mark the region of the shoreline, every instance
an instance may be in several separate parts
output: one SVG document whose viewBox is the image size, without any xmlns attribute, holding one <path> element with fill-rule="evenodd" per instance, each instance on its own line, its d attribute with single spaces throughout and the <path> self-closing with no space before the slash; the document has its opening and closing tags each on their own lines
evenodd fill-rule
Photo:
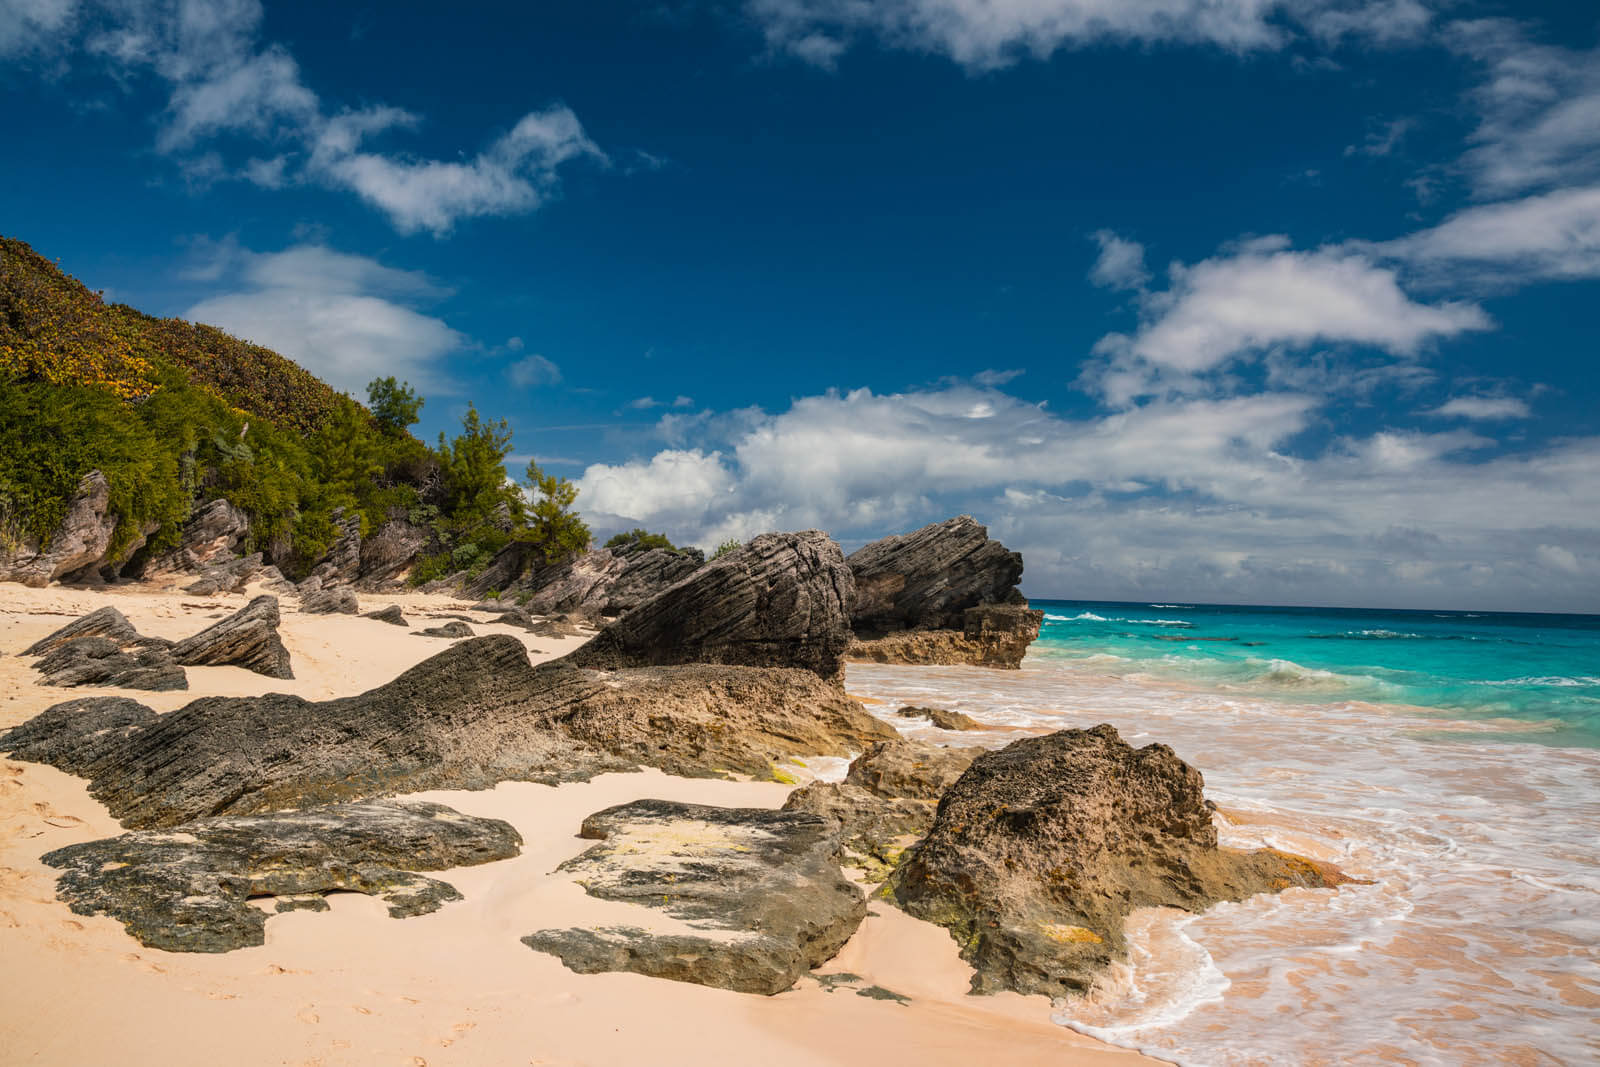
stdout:
<svg viewBox="0 0 1600 1067">
<path fill-rule="evenodd" d="M 1045 998 L 966 996 L 970 971 L 947 932 L 878 902 L 850 942 L 819 972 L 862 977 L 831 992 L 809 977 L 787 992 L 768 998 L 629 974 L 579 975 L 517 941 L 536 928 L 605 920 L 627 906 L 594 900 L 553 867 L 586 847 L 575 832 L 584 815 L 643 796 L 711 804 L 777 807 L 793 787 L 771 783 L 675 778 L 650 770 L 554 787 L 506 781 L 493 790 L 411 794 L 514 823 L 525 839 L 523 853 L 512 860 L 437 873 L 466 897 L 433 914 L 394 921 L 372 897 L 333 893 L 327 913 L 289 912 L 268 922 L 266 945 L 217 955 L 175 954 L 142 947 L 113 918 L 75 915 L 54 897 L 55 872 L 37 860 L 50 849 L 123 832 L 81 780 L 40 764 L 0 760 L 0 947 L 19 981 L 0 1016 L 0 1045 L 29 1052 L 19 1062 L 213 1063 L 250 1048 L 252 1062 L 317 1063 L 698 1063 L 726 1053 L 804 1064 L 891 1062 L 910 1054 L 925 1065 L 967 1064 L 1004 1044 L 1007 1063 L 1109 1065 L 1149 1061 L 1055 1025 Z M 73 617 L 110 602 L 151 636 L 184 637 L 244 604 L 247 596 L 196 597 L 174 591 L 29 589 L 0 586 L 0 727 L 9 727 L 56 703 L 89 695 L 128 695 L 162 712 L 203 696 L 287 692 L 315 699 L 353 695 L 381 684 L 450 643 L 350 615 L 303 615 L 285 606 L 280 632 L 293 657 L 296 679 L 282 682 L 234 668 L 189 668 L 190 690 L 158 693 L 41 687 L 19 650 Z M 400 602 L 410 614 L 479 614 L 447 595 L 362 595 L 363 610 Z M 586 638 L 547 639 L 489 621 L 474 621 L 474 633 L 511 633 L 529 646 L 535 663 L 566 653 Z M 854 994 L 870 984 L 912 998 L 905 1004 Z"/>
</svg>

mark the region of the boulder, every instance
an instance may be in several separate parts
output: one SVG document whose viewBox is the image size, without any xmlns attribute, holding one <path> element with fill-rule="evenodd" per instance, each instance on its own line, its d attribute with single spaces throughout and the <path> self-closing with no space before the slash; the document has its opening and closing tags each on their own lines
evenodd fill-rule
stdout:
<svg viewBox="0 0 1600 1067">
<path fill-rule="evenodd" d="M 198 507 L 184 523 L 177 547 L 150 560 L 143 568 L 141 577 L 153 578 L 165 575 L 200 571 L 229 562 L 237 546 L 247 538 L 250 531 L 248 516 L 226 499 L 218 498 Z"/>
<path fill-rule="evenodd" d="M 566 966 L 580 973 L 624 971 L 768 996 L 789 989 L 800 975 L 835 956 L 867 914 L 863 893 L 846 879 L 834 857 L 839 844 L 836 825 L 806 813 L 728 808 L 643 800 L 600 811 L 584 820 L 580 836 L 602 842 L 561 865 L 593 897 L 636 904 L 663 913 L 681 933 L 625 927 L 541 930 L 522 939 L 532 948 L 558 956 Z"/>
<path fill-rule="evenodd" d="M 927 718 L 935 728 L 950 731 L 971 731 L 985 729 L 984 725 L 961 712 L 941 708 L 909 706 L 900 708 L 895 714 L 900 718 Z"/>
<path fill-rule="evenodd" d="M 17 551 L 0 550 L 0 581 L 15 581 L 31 587 L 42 587 L 53 581 L 98 565 L 105 557 L 118 523 L 117 515 L 109 514 L 110 486 L 103 473 L 97 470 L 84 475 L 70 500 L 63 519 L 44 546 L 31 549 L 25 544 Z"/>
<path fill-rule="evenodd" d="M 21 653 L 26 656 L 41 656 L 68 642 L 87 637 L 104 637 L 116 642 L 118 646 L 129 645 L 141 640 L 140 636 L 126 617 L 115 607 L 107 605 L 77 619 L 36 642 Z"/>
<path fill-rule="evenodd" d="M 95 686 L 155 691 L 184 690 L 188 688 L 186 675 L 181 666 L 175 663 L 167 649 L 158 647 L 145 648 L 131 653 L 108 637 L 81 637 L 53 647 L 34 667 L 42 674 L 40 684 L 59 687 Z"/>
<path fill-rule="evenodd" d="M 272 678 L 289 679 L 293 677 L 289 654 L 278 635 L 279 611 L 277 597 L 264 594 L 252 600 L 237 613 L 174 645 L 171 650 L 173 661 L 186 666 L 239 666 Z"/>
<path fill-rule="evenodd" d="M 242 593 L 248 584 L 264 573 L 263 556 L 260 552 L 249 556 L 230 560 L 203 567 L 197 580 L 184 588 L 184 592 L 198 596 L 212 596 L 224 593 Z"/>
<path fill-rule="evenodd" d="M 355 591 L 347 586 L 337 586 L 332 588 L 322 588 L 315 591 L 301 594 L 299 600 L 299 610 L 305 614 L 359 614 L 359 603 Z"/>
<path fill-rule="evenodd" d="M 1243 852 L 1219 847 L 1200 773 L 1159 743 L 1134 750 L 1108 725 L 1023 739 L 977 758 L 940 801 L 933 826 L 893 874 L 889 883 L 895 898 L 910 914 L 946 926 L 975 970 L 973 992 L 1013 991 L 1058 996 L 1085 992 L 1112 961 L 1126 956 L 1123 918 L 1136 907 L 1163 906 L 1198 912 L 1216 903 L 1295 886 L 1323 888 L 1346 880 L 1335 868 L 1275 851 Z"/>
<path fill-rule="evenodd" d="M 518 855 L 522 839 L 504 821 L 466 816 L 438 804 L 373 801 L 327 807 L 308 812 L 200 820 L 186 825 L 183 833 L 144 830 L 69 846 L 44 855 L 43 863 L 64 870 L 57 883 L 57 894 L 79 915 L 110 915 L 144 946 L 175 952 L 221 952 L 264 943 L 267 914 L 250 903 L 252 898 L 276 896 L 278 912 L 298 908 L 327 909 L 323 893 L 356 892 L 382 898 L 393 918 L 429 913 L 462 896 L 449 884 L 414 873 L 486 863 Z"/>
<path fill-rule="evenodd" d="M 459 621 L 451 621 L 438 626 L 421 629 L 413 632 L 415 636 L 419 636 L 452 639 L 471 638 L 476 635 L 466 623 Z"/>
<path fill-rule="evenodd" d="M 362 617 L 404 627 L 410 626 L 400 605 L 392 604 L 367 614 Z"/>
<path fill-rule="evenodd" d="M 781 810 L 808 813 L 832 820 L 840 826 L 843 862 L 863 870 L 873 882 L 883 882 L 902 858 L 907 848 L 923 835 L 932 824 L 936 807 L 932 801 L 882 796 L 849 782 L 814 782 L 791 792 Z"/>
<path fill-rule="evenodd" d="M 851 661 L 904 665 L 967 665 L 1003 669 L 1018 669 L 1029 646 L 1039 633 L 1044 613 L 1021 605 L 1004 604 L 971 607 L 963 613 L 963 629 L 905 630 L 874 638 L 857 638 L 850 646 L 846 657 Z"/>
<path fill-rule="evenodd" d="M 851 574 L 837 545 L 820 531 L 757 536 L 741 549 L 712 561 L 615 620 L 569 658 L 578 665 L 605 668 L 696 662 L 765 667 L 802 667 L 830 680 L 840 677 L 843 654 L 850 642 L 849 613 L 853 595 Z"/>
<path fill-rule="evenodd" d="M 891 739 L 876 743 L 851 762 L 845 781 L 884 797 L 897 797 L 937 801 L 984 750 L 980 748 L 948 748 L 896 736 Z"/>
<path fill-rule="evenodd" d="M 381 589 L 399 581 L 413 565 L 417 557 L 428 545 L 431 539 L 429 532 L 402 519 L 388 521 L 359 543 L 358 588 L 369 590 Z"/>
<path fill-rule="evenodd" d="M 851 623 L 861 637 L 875 637 L 905 629 L 963 629 L 965 609 L 989 603 L 1012 603 L 1021 599 L 1017 587 L 1023 571 L 1022 556 L 988 537 L 986 528 L 965 514 L 906 534 L 891 536 L 864 546 L 847 560 L 856 583 L 856 599 Z"/>
</svg>

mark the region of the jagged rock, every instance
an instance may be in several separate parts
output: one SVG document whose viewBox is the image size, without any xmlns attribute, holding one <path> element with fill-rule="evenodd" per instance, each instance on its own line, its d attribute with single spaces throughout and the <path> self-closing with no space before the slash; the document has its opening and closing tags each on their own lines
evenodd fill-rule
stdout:
<svg viewBox="0 0 1600 1067">
<path fill-rule="evenodd" d="M 962 629 L 965 609 L 987 603 L 1014 603 L 1021 597 L 1016 588 L 1024 570 L 1021 556 L 988 537 L 986 528 L 965 514 L 906 534 L 888 537 L 863 547 L 848 558 L 858 591 L 851 623 L 859 636 L 873 637 L 908 629 Z"/>
<path fill-rule="evenodd" d="M 578 636 L 582 633 L 580 620 L 568 614 L 557 614 L 536 622 L 528 628 L 533 635 L 556 638 Z"/>
<path fill-rule="evenodd" d="M 482 571 L 460 585 L 466 596 L 476 599 L 482 599 L 492 592 L 506 590 L 531 567 L 537 567 L 542 561 L 542 556 L 537 548 L 529 542 L 512 541 L 494 555 Z"/>
<path fill-rule="evenodd" d="M 42 674 L 41 684 L 59 687 L 98 686 L 154 691 L 184 690 L 188 688 L 186 675 L 164 647 L 147 648 L 132 654 L 123 651 L 118 642 L 106 637 L 82 637 L 54 646 L 34 667 Z"/>
<path fill-rule="evenodd" d="M 262 568 L 256 579 L 261 582 L 262 588 L 269 592 L 280 594 L 294 592 L 296 588 L 293 582 L 287 579 L 277 566 L 268 565 Z"/>
<path fill-rule="evenodd" d="M 125 704 L 74 703 L 69 710 L 54 707 L 0 737 L 0 751 L 64 767 L 91 780 L 91 792 L 130 828 L 169 826 L 215 814 L 241 814 L 439 788 L 487 788 L 502 780 L 572 781 L 645 763 L 688 775 L 733 771 L 772 778 L 774 761 L 786 755 L 841 755 L 892 729 L 874 719 L 839 690 L 802 671 L 693 665 L 596 673 L 557 662 L 533 668 L 519 639 L 495 634 L 456 644 L 383 686 L 359 696 L 317 703 L 286 695 L 200 699 L 168 715 L 140 717 Z"/>
<path fill-rule="evenodd" d="M 118 517 L 109 513 L 110 486 L 103 473 L 96 469 L 83 477 L 68 504 L 65 516 L 53 534 L 43 546 L 34 548 L 24 545 L 16 552 L 0 551 L 0 581 L 14 581 L 32 587 L 43 587 L 52 581 L 97 565 L 103 560 L 118 523 Z"/>
<path fill-rule="evenodd" d="M 552 713 L 552 721 L 571 735 L 626 758 L 686 777 L 732 772 L 764 779 L 779 778 L 775 765 L 792 755 L 846 756 L 878 740 L 897 736 L 891 727 L 871 715 L 838 687 L 800 669 L 746 668 L 695 664 L 619 671 L 604 677 L 605 684 Z"/>
<path fill-rule="evenodd" d="M 559 565 L 540 569 L 518 585 L 532 594 L 524 606 L 535 614 L 576 613 L 596 618 L 620 616 L 702 567 L 704 555 L 696 550 L 632 549 L 596 549 Z"/>
<path fill-rule="evenodd" d="M 309 593 L 301 593 L 298 609 L 305 614 L 359 614 L 359 605 L 357 596 L 353 590 L 345 585 L 332 588 L 325 588 Z"/>
<path fill-rule="evenodd" d="M 226 563 L 237 546 L 247 538 L 250 528 L 248 516 L 226 499 L 218 498 L 207 503 L 194 511 L 184 523 L 178 547 L 149 561 L 142 569 L 142 577 L 153 578 L 168 574 L 195 572 Z"/>
<path fill-rule="evenodd" d="M 522 839 L 504 821 L 466 816 L 438 804 L 371 801 L 304 812 L 202 820 L 185 826 L 183 832 L 143 831 L 69 846 L 46 854 L 42 862 L 64 870 L 57 883 L 58 895 L 79 915 L 109 914 L 144 946 L 177 952 L 221 952 L 264 943 L 267 915 L 249 903 L 252 897 L 314 894 L 322 909 L 321 894 L 334 891 L 358 892 L 384 899 L 393 918 L 429 913 L 461 895 L 449 884 L 411 872 L 486 863 L 518 855 Z"/>
<path fill-rule="evenodd" d="M 75 773 L 91 779 L 91 790 L 127 827 L 164 827 L 218 814 L 246 814 L 440 788 L 487 788 L 502 780 L 572 781 L 634 766 L 567 736 L 549 726 L 548 713 L 605 687 L 577 671 L 552 672 L 550 678 L 537 677 L 519 640 L 501 634 L 453 646 L 376 689 L 354 697 L 317 703 L 280 693 L 248 698 L 203 698 L 162 716 L 133 721 L 127 705 L 103 706 L 78 702 L 75 714 L 52 708 L 0 738 L 0 746 L 20 759 L 71 760 Z M 126 734 L 95 748 L 89 760 L 70 754 L 72 734 L 90 739 L 123 730 Z"/>
<path fill-rule="evenodd" d="M 703 555 L 667 551 L 663 549 L 651 549 L 626 556 L 624 568 L 607 590 L 604 599 L 596 606 L 600 615 L 610 617 L 626 613 L 699 569 L 704 563 Z"/>
<path fill-rule="evenodd" d="M 373 612 L 367 613 L 364 617 L 370 619 L 404 627 L 409 626 L 400 605 L 392 604 Z"/>
<path fill-rule="evenodd" d="M 116 608 L 108 605 L 81 617 L 34 643 L 21 654 L 28 656 L 41 656 L 68 642 L 84 637 L 104 637 L 116 642 L 119 647 L 141 641 L 140 635 L 126 617 Z"/>
<path fill-rule="evenodd" d="M 427 531 L 404 520 L 391 520 L 360 542 L 358 589 L 376 590 L 399 581 L 414 563 L 417 557 L 430 543 L 430 535 Z"/>
<path fill-rule="evenodd" d="M 451 621 L 439 626 L 422 629 L 414 632 L 416 636 L 456 639 L 475 637 L 474 633 L 466 623 L 458 621 Z"/>
<path fill-rule="evenodd" d="M 846 776 L 846 781 L 883 797 L 899 797 L 926 800 L 938 800 L 984 750 L 980 748 L 949 748 L 896 736 L 892 739 L 874 744 L 852 762 Z"/>
<path fill-rule="evenodd" d="M 252 600 L 237 613 L 174 645 L 171 650 L 173 661 L 186 666 L 239 666 L 272 678 L 289 679 L 293 677 L 289 654 L 278 635 L 279 613 L 277 597 L 264 594 Z"/>
<path fill-rule="evenodd" d="M 242 593 L 247 585 L 263 572 L 263 554 L 255 553 L 249 556 L 231 560 L 212 566 L 205 567 L 197 581 L 185 587 L 184 592 L 198 596 L 211 596 L 223 593 Z"/>
<path fill-rule="evenodd" d="M 963 612 L 964 629 L 960 631 L 943 629 L 902 631 L 871 639 L 857 638 L 848 649 L 847 658 L 853 661 L 909 665 L 966 665 L 1018 670 L 1029 646 L 1039 633 L 1044 613 L 1023 605 L 982 605 Z"/>
<path fill-rule="evenodd" d="M 303 580 L 295 586 L 296 593 L 302 597 L 321 592 L 323 588 L 323 582 L 320 576 L 313 574 Z"/>
<path fill-rule="evenodd" d="M 984 725 L 961 712 L 941 708 L 912 706 L 901 708 L 896 712 L 897 716 L 905 718 L 928 718 L 935 728 L 951 731 L 969 731 L 985 729 Z"/>
<path fill-rule="evenodd" d="M 712 561 L 609 624 L 571 657 L 579 665 L 605 668 L 693 662 L 805 668 L 831 680 L 840 676 L 843 654 L 850 641 L 849 612 L 853 591 L 850 572 L 837 545 L 820 531 L 761 535 L 739 550 Z"/>
<path fill-rule="evenodd" d="M 934 818 L 935 804 L 931 801 L 881 796 L 851 783 L 814 782 L 790 793 L 781 810 L 804 812 L 833 820 L 840 825 L 844 862 L 863 869 L 873 881 L 883 881 L 900 860 L 906 849 L 926 832 Z"/>
<path fill-rule="evenodd" d="M 353 583 L 359 577 L 361 565 L 362 541 L 360 526 L 361 516 L 342 517 L 342 510 L 336 509 L 334 513 L 334 523 L 339 532 L 331 546 L 321 560 L 312 569 L 310 576 L 318 578 L 322 588 Z"/>
<path fill-rule="evenodd" d="M 580 836 L 602 842 L 563 864 L 593 897 L 637 904 L 663 912 L 678 932 L 624 928 L 542 930 L 522 939 L 532 948 L 558 956 L 566 966 L 580 973 L 625 971 L 769 996 L 790 988 L 801 974 L 833 957 L 867 914 L 863 895 L 844 876 L 834 856 L 839 844 L 836 827 L 827 820 L 804 813 L 722 808 L 645 799 L 598 812 L 584 820 Z"/>
<path fill-rule="evenodd" d="M 1294 886 L 1328 887 L 1346 879 L 1332 867 L 1274 851 L 1244 852 L 1220 848 L 1200 774 L 1159 743 L 1134 750 L 1108 725 L 1023 739 L 979 757 L 941 799 L 933 827 L 893 874 L 890 883 L 896 900 L 911 914 L 946 926 L 975 970 L 973 992 L 1015 991 L 1055 996 L 1085 992 L 1106 966 L 1127 953 L 1122 921 L 1135 907 L 1164 906 L 1199 912 L 1215 903 Z"/>
</svg>

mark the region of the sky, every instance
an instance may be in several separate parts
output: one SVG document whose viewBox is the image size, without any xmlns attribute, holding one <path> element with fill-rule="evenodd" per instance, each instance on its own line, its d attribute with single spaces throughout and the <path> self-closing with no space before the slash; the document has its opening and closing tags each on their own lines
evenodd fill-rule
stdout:
<svg viewBox="0 0 1600 1067">
<path fill-rule="evenodd" d="M 1426 0 L 743 0 L 557 5 L 301 4 L 236 0 L 0 0 L 0 233 L 22 238 L 109 299 L 213 324 L 278 350 L 360 399 L 372 377 L 395 374 L 424 393 L 423 437 L 454 430 L 469 403 L 514 427 L 513 474 L 531 458 L 579 485 L 578 507 L 599 536 L 640 525 L 704 547 L 766 531 L 823 527 L 849 549 L 965 511 L 1026 558 L 1025 593 L 1052 598 L 1600 612 L 1600 11 L 1594 4 Z"/>
</svg>

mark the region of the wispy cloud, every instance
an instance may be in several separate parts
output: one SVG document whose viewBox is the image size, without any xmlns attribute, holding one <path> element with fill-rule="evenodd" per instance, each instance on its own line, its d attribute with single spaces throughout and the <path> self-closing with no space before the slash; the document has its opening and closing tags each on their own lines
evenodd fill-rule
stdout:
<svg viewBox="0 0 1600 1067">
<path fill-rule="evenodd" d="M 1525 419 L 1532 413 L 1526 401 L 1513 397 L 1475 396 L 1458 396 L 1425 413 L 1432 416 L 1490 420 Z"/>
</svg>

